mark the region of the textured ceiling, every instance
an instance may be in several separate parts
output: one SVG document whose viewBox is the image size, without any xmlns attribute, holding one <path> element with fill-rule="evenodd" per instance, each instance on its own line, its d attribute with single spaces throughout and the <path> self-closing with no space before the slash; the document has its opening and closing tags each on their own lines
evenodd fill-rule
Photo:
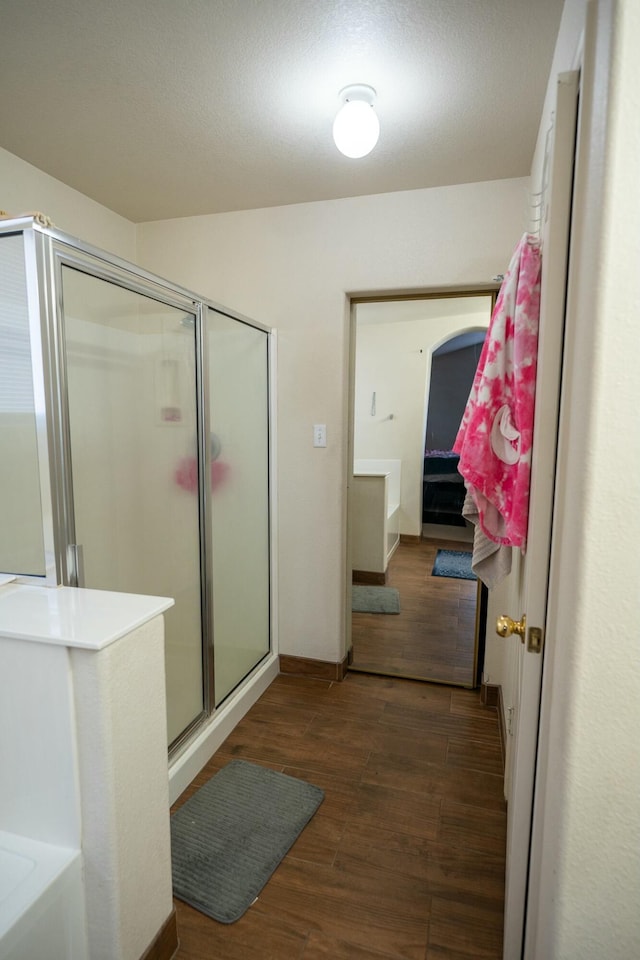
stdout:
<svg viewBox="0 0 640 960">
<path fill-rule="evenodd" d="M 0 0 L 0 146 L 134 221 L 141 221 L 528 175 L 563 0 Z M 361 81 L 376 87 L 381 133 L 378 146 L 368 158 L 352 161 L 337 153 L 330 133 L 341 87 Z"/>
</svg>

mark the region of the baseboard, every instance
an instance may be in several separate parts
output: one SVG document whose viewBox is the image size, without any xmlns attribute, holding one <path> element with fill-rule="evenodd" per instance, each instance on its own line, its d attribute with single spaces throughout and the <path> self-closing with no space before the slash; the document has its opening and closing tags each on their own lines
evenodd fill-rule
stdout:
<svg viewBox="0 0 640 960">
<path fill-rule="evenodd" d="M 500 684 L 491 684 L 482 682 L 480 692 L 481 701 L 483 705 L 491 707 L 497 707 L 498 705 L 501 688 Z"/>
<path fill-rule="evenodd" d="M 417 535 L 399 534 L 400 543 L 413 544 L 420 544 L 422 541 L 422 535 Z"/>
<path fill-rule="evenodd" d="M 501 747 L 503 772 L 505 767 L 506 747 L 506 730 L 504 706 L 502 687 L 500 684 L 488 684 L 483 682 L 480 689 L 481 701 L 484 705 L 497 709 Z"/>
<path fill-rule="evenodd" d="M 352 570 L 352 582 L 355 583 L 365 585 L 385 585 L 387 577 L 386 572 L 382 573 L 379 572 Z"/>
<path fill-rule="evenodd" d="M 334 681 L 342 681 L 346 675 L 348 664 L 348 655 L 339 663 L 285 655 L 280 654 L 280 673 Z"/>
<path fill-rule="evenodd" d="M 505 769 L 506 755 L 506 726 L 504 704 L 502 691 L 502 687 L 499 685 L 498 692 L 498 703 L 497 707 L 502 755 L 502 761 L 503 773 Z"/>
<path fill-rule="evenodd" d="M 170 960 L 175 954 L 179 945 L 177 929 L 176 911 L 174 907 L 171 913 L 156 935 L 153 940 L 139 960 Z"/>
</svg>

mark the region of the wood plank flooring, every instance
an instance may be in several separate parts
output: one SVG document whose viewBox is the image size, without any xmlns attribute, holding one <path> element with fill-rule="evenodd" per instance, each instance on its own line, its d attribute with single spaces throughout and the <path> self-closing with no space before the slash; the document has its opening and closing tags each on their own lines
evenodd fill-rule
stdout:
<svg viewBox="0 0 640 960">
<path fill-rule="evenodd" d="M 350 673 L 342 683 L 279 675 L 176 804 L 176 808 L 232 757 L 244 758 L 316 784 L 325 791 L 325 801 L 248 912 L 234 925 L 219 924 L 176 899 L 180 960 L 469 960 L 498 960 L 501 956 L 505 852 L 505 810 L 497 712 L 481 704 L 478 692 L 394 678 Z"/>
<path fill-rule="evenodd" d="M 352 621 L 353 668 L 395 676 L 423 678 L 440 682 L 474 686 L 474 658 L 477 581 L 431 576 L 437 549 L 470 550 L 470 544 L 431 538 L 414 543 L 401 543 L 389 563 L 387 585 L 400 591 L 400 614 L 394 615 L 353 613 Z"/>
</svg>

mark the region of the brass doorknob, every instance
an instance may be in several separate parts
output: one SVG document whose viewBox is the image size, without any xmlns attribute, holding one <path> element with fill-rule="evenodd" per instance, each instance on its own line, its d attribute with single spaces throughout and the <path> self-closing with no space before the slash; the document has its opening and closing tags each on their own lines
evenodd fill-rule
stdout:
<svg viewBox="0 0 640 960">
<path fill-rule="evenodd" d="M 517 634 L 521 639 L 523 643 L 526 631 L 526 615 L 523 614 L 520 621 L 515 621 L 507 615 L 502 615 L 497 618 L 496 625 L 496 633 L 501 637 L 505 638 L 513 634 Z"/>
</svg>

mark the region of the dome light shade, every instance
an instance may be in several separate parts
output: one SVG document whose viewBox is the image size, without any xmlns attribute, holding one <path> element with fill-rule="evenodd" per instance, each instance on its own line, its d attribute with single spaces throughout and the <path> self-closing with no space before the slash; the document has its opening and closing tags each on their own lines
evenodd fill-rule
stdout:
<svg viewBox="0 0 640 960">
<path fill-rule="evenodd" d="M 345 87 L 339 94 L 344 103 L 335 118 L 333 126 L 333 137 L 338 150 L 346 156 L 354 159 L 364 157 L 372 151 L 378 141 L 380 130 L 379 120 L 373 107 L 376 92 L 372 87 L 362 84 Z"/>
</svg>

